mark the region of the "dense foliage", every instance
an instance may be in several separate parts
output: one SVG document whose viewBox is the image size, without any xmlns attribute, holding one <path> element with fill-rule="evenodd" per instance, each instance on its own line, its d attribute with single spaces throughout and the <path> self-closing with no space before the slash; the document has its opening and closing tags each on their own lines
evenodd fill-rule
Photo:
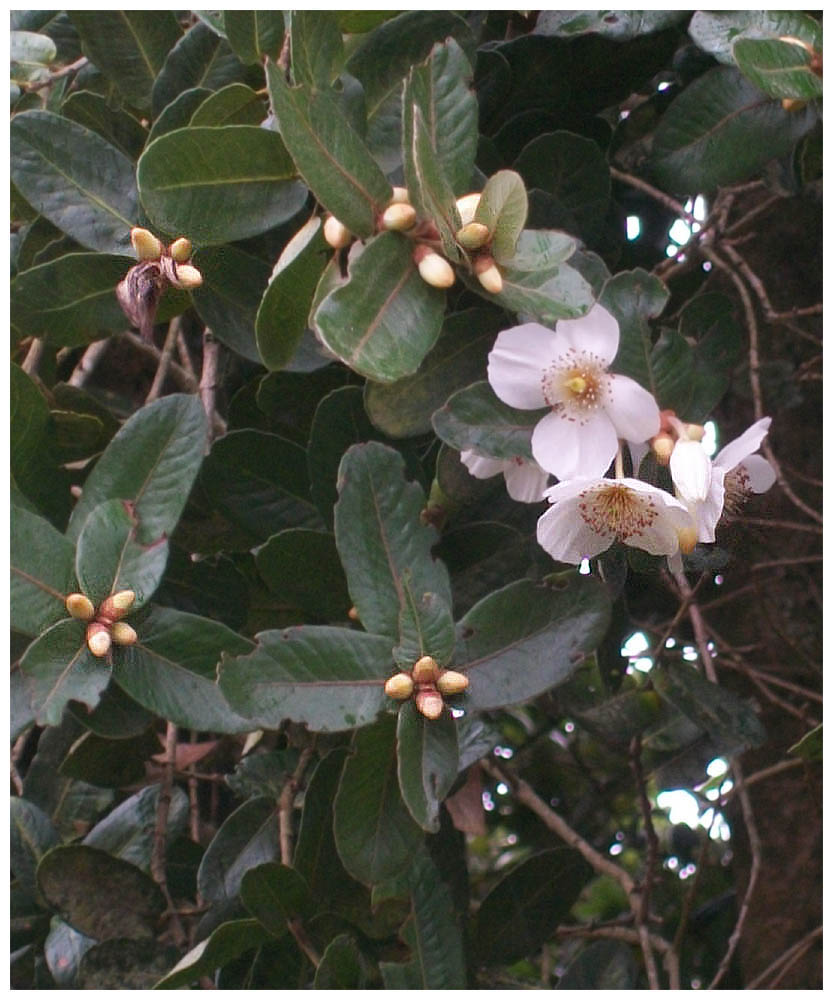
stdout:
<svg viewBox="0 0 833 1000">
<path fill-rule="evenodd" d="M 11 266 L 12 984 L 19 988 L 660 988 L 820 986 L 820 248 L 822 40 L 820 20 L 803 12 L 263 12 L 13 11 L 11 38 Z M 680 822 L 662 795 L 676 789 L 695 811 Z"/>
</svg>

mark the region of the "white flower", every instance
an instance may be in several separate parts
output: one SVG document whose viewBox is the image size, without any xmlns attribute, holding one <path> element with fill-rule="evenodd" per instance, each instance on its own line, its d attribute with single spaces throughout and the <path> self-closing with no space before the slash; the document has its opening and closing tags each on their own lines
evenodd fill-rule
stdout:
<svg viewBox="0 0 833 1000">
<path fill-rule="evenodd" d="M 545 489 L 549 480 L 549 474 L 533 461 L 519 456 L 507 459 L 498 459 L 481 456 L 472 450 L 465 450 L 460 453 L 461 460 L 471 475 L 482 480 L 503 473 L 508 493 L 514 500 L 527 503 L 534 503 L 543 499 Z"/>
<path fill-rule="evenodd" d="M 583 317 L 576 320 L 560 320 L 553 331 L 532 322 L 500 332 L 488 360 L 488 379 L 497 396 L 507 404 L 520 409 L 537 409 L 548 405 L 552 410 L 537 423 L 532 436 L 532 454 L 540 466 L 564 481 L 576 476 L 600 476 L 608 469 L 617 451 L 619 438 L 641 443 L 657 434 L 661 425 L 658 407 L 652 395 L 633 380 L 607 371 L 619 347 L 619 330 L 617 320 L 598 303 Z"/>
<path fill-rule="evenodd" d="M 666 492 L 636 479 L 579 478 L 560 483 L 547 490 L 545 495 L 553 506 L 538 519 L 537 540 L 556 561 L 578 564 L 585 558 L 592 558 L 608 548 L 616 540 L 656 555 L 675 556 L 681 551 L 690 552 L 696 540 L 693 519 L 683 504 Z"/>
<path fill-rule="evenodd" d="M 699 441 L 679 440 L 672 453 L 669 466 L 673 482 L 679 498 L 684 502 L 697 522 L 699 541 L 714 542 L 716 526 L 724 509 L 737 510 L 750 492 L 763 493 L 772 486 L 776 478 L 773 468 L 764 458 L 756 454 L 771 424 L 771 418 L 767 417 L 756 422 L 739 437 L 725 446 L 712 461 L 708 457 Z"/>
</svg>

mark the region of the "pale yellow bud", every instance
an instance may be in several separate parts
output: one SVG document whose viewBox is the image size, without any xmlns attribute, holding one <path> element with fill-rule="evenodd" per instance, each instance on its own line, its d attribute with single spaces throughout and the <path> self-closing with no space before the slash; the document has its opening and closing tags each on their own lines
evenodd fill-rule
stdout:
<svg viewBox="0 0 833 1000">
<path fill-rule="evenodd" d="M 688 554 L 692 552 L 698 540 L 696 528 L 692 527 L 680 529 L 678 535 L 680 551 L 684 554 Z"/>
<path fill-rule="evenodd" d="M 470 222 L 460 228 L 455 235 L 456 241 L 465 249 L 469 251 L 475 251 L 481 249 L 488 241 L 490 237 L 490 233 L 488 227 L 481 223 L 475 222 Z"/>
<path fill-rule="evenodd" d="M 481 285 L 489 292 L 493 294 L 499 294 L 503 287 L 503 279 L 494 260 L 490 255 L 479 257 L 475 264 L 475 272 Z"/>
<path fill-rule="evenodd" d="M 425 282 L 434 287 L 442 289 L 449 288 L 454 284 L 455 278 L 454 270 L 446 259 L 423 245 L 416 248 L 414 258 L 417 263 L 419 273 Z"/>
<path fill-rule="evenodd" d="M 168 251 L 171 258 L 178 264 L 183 264 L 190 259 L 192 252 L 192 245 L 190 240 L 185 237 L 180 237 L 171 244 Z"/>
<path fill-rule="evenodd" d="M 436 720 L 442 713 L 444 706 L 443 698 L 437 690 L 430 690 L 418 691 L 415 697 L 415 701 L 418 711 L 430 720 Z"/>
<path fill-rule="evenodd" d="M 705 435 L 705 428 L 701 425 L 691 423 L 687 423 L 685 427 L 687 439 L 691 441 L 702 441 Z"/>
<path fill-rule="evenodd" d="M 91 621 L 95 615 L 95 608 L 91 601 L 84 595 L 80 593 L 73 593 L 68 595 L 65 601 L 66 608 L 71 617 L 83 621 Z"/>
<path fill-rule="evenodd" d="M 788 112 L 797 112 L 802 110 L 806 106 L 807 102 L 796 98 L 785 98 L 781 100 L 781 105 L 784 110 Z"/>
<path fill-rule="evenodd" d="M 359 622 L 359 615 L 357 610 L 355 606 L 351 606 L 351 607 L 348 611 L 348 618 L 352 621 Z"/>
<path fill-rule="evenodd" d="M 672 436 L 663 432 L 653 438 L 651 442 L 651 447 L 656 457 L 658 463 L 662 465 L 668 465 L 672 453 L 675 445 L 675 442 Z"/>
<path fill-rule="evenodd" d="M 470 193 L 456 200 L 456 205 L 461 221 L 461 226 L 464 227 L 474 220 L 474 216 L 479 204 L 481 197 L 481 193 Z"/>
<path fill-rule="evenodd" d="M 97 657 L 105 657 L 111 648 L 111 637 L 110 632 L 106 625 L 99 622 L 92 622 L 87 626 L 86 635 L 86 643 L 91 653 Z"/>
<path fill-rule="evenodd" d="M 352 235 L 345 225 L 333 216 L 329 215 L 325 221 L 323 227 L 323 234 L 326 241 L 329 245 L 335 249 L 340 249 L 349 245 L 352 241 Z"/>
<path fill-rule="evenodd" d="M 164 247 L 160 240 L 146 229 L 138 227 L 134 227 L 131 231 L 130 236 L 131 242 L 139 260 L 158 260 L 164 251 Z"/>
<path fill-rule="evenodd" d="M 444 695 L 452 695 L 457 694 L 465 690 L 469 684 L 469 680 L 467 676 L 459 672 L 451 670 L 447 670 L 442 672 L 436 682 L 436 686 L 439 692 Z"/>
<path fill-rule="evenodd" d="M 413 679 L 417 684 L 426 683 L 430 683 L 436 680 L 439 675 L 439 668 L 437 663 L 432 656 L 425 655 L 419 658 L 415 663 L 412 672 Z"/>
<path fill-rule="evenodd" d="M 175 284 L 181 288 L 187 290 L 195 289 L 201 286 L 203 282 L 203 277 L 201 273 L 195 266 L 187 264 L 181 264 L 176 266 L 175 275 Z"/>
<path fill-rule="evenodd" d="M 131 590 L 124 590 L 115 593 L 106 598 L 102 603 L 98 612 L 98 616 L 101 621 L 112 623 L 123 617 L 128 612 L 135 602 L 135 592 Z"/>
<path fill-rule="evenodd" d="M 387 679 L 384 690 L 386 694 L 390 697 L 397 700 L 404 700 L 410 697 L 413 692 L 414 686 L 414 682 L 409 674 L 401 672 Z"/>
<path fill-rule="evenodd" d="M 411 205 L 402 203 L 396 203 L 389 206 L 384 212 L 382 216 L 382 225 L 386 230 L 393 231 L 404 231 L 414 227 L 416 220 L 416 211 Z"/>
<path fill-rule="evenodd" d="M 410 202 L 409 194 L 407 188 L 398 186 L 394 186 L 392 195 L 389 204 L 409 204 Z"/>
<path fill-rule="evenodd" d="M 128 623 L 119 621 L 113 624 L 111 631 L 113 641 L 118 644 L 125 646 L 135 644 L 138 638 L 135 630 Z"/>
</svg>

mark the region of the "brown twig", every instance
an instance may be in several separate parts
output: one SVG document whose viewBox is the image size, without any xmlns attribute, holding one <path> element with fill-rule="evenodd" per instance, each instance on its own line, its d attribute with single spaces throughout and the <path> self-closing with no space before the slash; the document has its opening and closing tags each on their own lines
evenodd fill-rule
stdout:
<svg viewBox="0 0 833 1000">
<path fill-rule="evenodd" d="M 40 338 L 32 338 L 30 345 L 25 358 L 21 363 L 21 369 L 30 376 L 36 374 L 39 365 L 44 353 L 45 347 L 44 341 Z"/>
<path fill-rule="evenodd" d="M 79 388 L 83 387 L 91 376 L 99 362 L 108 349 L 110 341 L 107 337 L 101 340 L 95 341 L 88 346 L 68 379 L 68 385 Z"/>
<path fill-rule="evenodd" d="M 200 396 L 210 426 L 214 427 L 218 418 L 216 412 L 216 393 L 218 382 L 218 375 L 220 351 L 220 345 L 207 327 L 203 335 L 203 350 L 202 369 L 199 387 Z"/>
<path fill-rule="evenodd" d="M 308 746 L 302 750 L 295 770 L 287 779 L 282 789 L 279 801 L 279 831 L 281 860 L 284 865 L 291 866 L 292 862 L 292 813 L 295 798 L 300 787 L 304 772 L 314 752 L 314 746 Z"/>
<path fill-rule="evenodd" d="M 688 222 L 700 224 L 698 220 L 694 217 L 692 213 L 688 212 L 681 203 L 669 195 L 640 178 L 610 166 L 610 173 L 613 178 L 650 196 L 651 198 Z"/>
<path fill-rule="evenodd" d="M 641 941 L 639 931 L 633 928 L 619 925 L 608 925 L 593 927 L 587 927 L 562 925 L 556 928 L 555 934 L 564 937 L 579 937 L 587 939 L 609 939 L 618 940 L 631 944 L 639 945 Z M 669 990 L 680 990 L 679 969 L 679 958 L 674 952 L 670 943 L 660 936 L 655 934 L 649 934 L 651 946 L 659 953 L 663 955 L 663 960 L 669 979 Z"/>
<path fill-rule="evenodd" d="M 823 933 L 823 927 L 819 926 L 805 936 L 780 955 L 760 974 L 748 984 L 747 989 L 759 989 L 771 974 L 781 967 L 776 978 L 768 985 L 767 989 L 773 989 L 778 985 L 785 974 L 806 952 Z"/>
<path fill-rule="evenodd" d="M 84 67 L 88 62 L 87 57 L 82 57 L 66 66 L 52 72 L 45 79 L 22 85 L 22 89 L 28 93 L 35 92 L 50 86 L 56 81 Z"/>
<path fill-rule="evenodd" d="M 653 824 L 651 804 L 647 796 L 646 782 L 641 760 L 642 748 L 641 737 L 637 734 L 631 741 L 629 752 L 631 766 L 633 773 L 648 847 L 645 863 L 645 873 L 641 889 L 640 912 L 640 923 L 646 925 L 649 918 L 651 893 L 656 875 L 655 870 L 660 847 L 655 828 Z"/>
<path fill-rule="evenodd" d="M 167 902 L 171 929 L 175 944 L 181 948 L 185 946 L 187 938 L 169 891 L 166 876 L 166 856 L 167 824 L 172 794 L 173 774 L 176 757 L 177 727 L 173 722 L 167 722 L 165 748 L 165 761 L 157 805 L 156 818 L 150 864 L 151 875 L 159 886 Z"/>
<path fill-rule="evenodd" d="M 180 329 L 180 322 L 179 317 L 174 317 L 169 324 L 167 334 L 160 355 L 155 375 L 150 388 L 145 399 L 145 404 L 155 401 L 160 395 L 172 361 Z"/>
</svg>

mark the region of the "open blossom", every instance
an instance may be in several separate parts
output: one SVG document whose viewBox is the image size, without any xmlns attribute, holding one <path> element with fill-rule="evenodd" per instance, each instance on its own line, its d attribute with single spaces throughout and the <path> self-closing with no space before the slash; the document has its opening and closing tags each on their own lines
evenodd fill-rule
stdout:
<svg viewBox="0 0 833 1000">
<path fill-rule="evenodd" d="M 678 497 L 685 503 L 697 523 L 698 539 L 703 542 L 714 542 L 716 526 L 724 509 L 737 508 L 751 492 L 764 493 L 775 483 L 775 473 L 769 462 L 761 456 L 756 454 L 771 424 L 771 418 L 767 417 L 758 421 L 720 451 L 713 460 L 709 459 L 699 442 L 682 440 L 677 442 L 671 456 L 669 467 Z"/>
<path fill-rule="evenodd" d="M 461 460 L 471 475 L 482 480 L 503 473 L 509 495 L 516 501 L 532 503 L 542 500 L 550 475 L 534 461 L 518 456 L 507 459 L 498 459 L 481 456 L 472 450 L 465 450 L 460 453 Z"/>
<path fill-rule="evenodd" d="M 694 523 L 686 507 L 668 493 L 639 480 L 628 478 L 613 479 L 584 477 L 557 484 L 546 491 L 546 496 L 552 506 L 538 519 L 537 540 L 556 561 L 578 564 L 585 558 L 591 558 L 606 550 L 616 541 L 644 550 L 652 554 L 673 557 L 692 549 L 696 541 Z"/>
<path fill-rule="evenodd" d="M 619 347 L 619 328 L 616 319 L 597 303 L 584 317 L 574 320 L 560 320 L 553 331 L 536 323 L 528 323 L 500 332 L 488 360 L 488 379 L 496 395 L 509 405 L 521 409 L 551 408 L 537 424 L 532 435 L 532 454 L 539 465 L 563 481 L 576 476 L 600 476 L 608 469 L 617 451 L 619 438 L 638 443 L 656 435 L 660 427 L 659 409 L 652 395 L 632 379 L 607 371 Z"/>
</svg>

